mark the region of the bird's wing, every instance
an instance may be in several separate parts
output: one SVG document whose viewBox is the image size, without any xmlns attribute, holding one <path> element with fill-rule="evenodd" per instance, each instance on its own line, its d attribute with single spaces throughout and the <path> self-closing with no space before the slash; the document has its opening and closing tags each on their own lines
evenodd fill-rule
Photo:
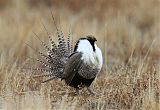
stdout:
<svg viewBox="0 0 160 110">
<path fill-rule="evenodd" d="M 94 65 L 90 65 L 86 63 L 83 63 L 79 69 L 78 72 L 78 74 L 84 78 L 88 79 L 92 79 L 96 77 L 96 76 L 99 72 L 99 68 L 98 68 Z"/>
<path fill-rule="evenodd" d="M 73 53 L 68 60 L 65 66 L 64 72 L 63 75 L 63 79 L 65 79 L 66 83 L 69 84 L 75 75 L 78 71 L 80 67 L 83 62 L 83 60 L 81 60 L 82 54 L 81 52 L 75 52 L 77 53 Z"/>
</svg>

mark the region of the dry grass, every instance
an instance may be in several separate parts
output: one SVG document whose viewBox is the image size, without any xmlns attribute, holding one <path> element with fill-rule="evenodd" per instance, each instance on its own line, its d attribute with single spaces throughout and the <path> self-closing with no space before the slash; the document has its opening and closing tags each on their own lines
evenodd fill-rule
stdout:
<svg viewBox="0 0 160 110">
<path fill-rule="evenodd" d="M 132 5 L 126 0 L 108 0 L 108 3 L 104 0 L 97 1 L 96 4 L 92 4 L 93 7 L 85 5 L 84 10 L 79 6 L 80 1 L 75 2 L 73 6 L 67 5 L 64 9 L 59 4 L 57 8 L 50 7 L 53 11 L 58 24 L 59 15 L 60 15 L 62 28 L 65 34 L 67 34 L 70 28 L 73 32 L 74 40 L 78 39 L 79 37 L 89 35 L 87 34 L 92 34 L 96 36 L 98 40 L 98 45 L 103 49 L 104 65 L 102 71 L 94 82 L 93 85 L 94 91 L 104 94 L 100 96 L 90 96 L 85 89 L 82 90 L 80 95 L 76 96 L 70 94 L 73 90 L 62 82 L 58 80 L 52 81 L 48 83 L 41 84 L 39 79 L 34 79 L 31 71 L 21 69 L 22 67 L 27 66 L 33 67 L 37 65 L 36 62 L 28 60 L 25 56 L 37 57 L 33 51 L 25 45 L 25 42 L 29 42 L 33 47 L 40 50 L 44 50 L 37 39 L 33 35 L 32 31 L 36 32 L 45 42 L 48 42 L 48 38 L 40 22 L 40 18 L 46 26 L 48 31 L 54 36 L 55 28 L 52 21 L 49 9 L 47 6 L 41 5 L 35 7 L 27 5 L 21 0 L 15 1 L 0 10 L 0 110 L 11 110 L 9 109 L 18 110 L 25 110 L 68 109 L 74 109 L 78 110 L 82 109 L 86 110 L 125 109 L 131 109 L 135 110 L 139 109 L 148 110 L 158 110 L 160 107 L 160 92 L 159 88 L 160 74 L 160 18 L 158 11 L 160 10 L 160 4 L 158 0 L 131 0 Z M 50 0 L 50 1 L 58 4 L 56 0 Z M 76 11 L 71 11 L 76 8 Z M 3 0 L 1 3 L 5 3 Z M 90 0 L 86 1 L 90 3 Z"/>
</svg>

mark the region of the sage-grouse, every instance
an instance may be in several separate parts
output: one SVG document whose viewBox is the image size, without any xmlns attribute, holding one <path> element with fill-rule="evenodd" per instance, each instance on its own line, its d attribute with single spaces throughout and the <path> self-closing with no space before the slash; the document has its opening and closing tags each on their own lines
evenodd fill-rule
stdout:
<svg viewBox="0 0 160 110">
<path fill-rule="evenodd" d="M 97 41 L 95 37 L 91 35 L 89 35 L 83 38 L 81 38 L 77 41 L 75 46 L 73 47 L 72 37 L 70 33 L 66 39 L 65 40 L 63 32 L 59 29 L 57 27 L 57 32 L 56 34 L 58 38 L 58 42 L 57 43 L 53 41 L 53 40 L 50 35 L 49 37 L 51 48 L 47 46 L 48 45 L 41 40 L 40 40 L 47 52 L 47 55 L 39 51 L 39 54 L 41 58 L 36 60 L 41 63 L 44 68 L 37 68 L 37 70 L 48 73 L 37 76 L 39 77 L 43 76 L 48 77 L 48 80 L 43 81 L 45 82 L 59 78 L 65 81 L 67 85 L 68 85 L 77 89 L 77 93 L 80 88 L 86 87 L 89 92 L 89 93 L 94 94 L 90 87 L 91 84 L 97 75 L 100 71 L 102 67 L 103 60 L 101 51 L 96 44 L 96 40 Z"/>
</svg>

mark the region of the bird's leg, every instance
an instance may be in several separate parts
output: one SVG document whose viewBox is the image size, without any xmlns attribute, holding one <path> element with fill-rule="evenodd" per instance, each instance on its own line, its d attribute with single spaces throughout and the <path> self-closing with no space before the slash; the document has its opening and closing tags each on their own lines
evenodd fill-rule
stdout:
<svg viewBox="0 0 160 110">
<path fill-rule="evenodd" d="M 88 92 L 92 95 L 100 96 L 102 94 L 99 94 L 93 91 L 90 85 L 89 87 L 87 87 Z"/>
<path fill-rule="evenodd" d="M 79 90 L 80 89 L 76 88 L 76 94 L 79 95 Z"/>
<path fill-rule="evenodd" d="M 89 87 L 87 87 L 88 92 L 93 95 L 95 95 L 95 93 L 92 89 L 90 85 Z"/>
</svg>

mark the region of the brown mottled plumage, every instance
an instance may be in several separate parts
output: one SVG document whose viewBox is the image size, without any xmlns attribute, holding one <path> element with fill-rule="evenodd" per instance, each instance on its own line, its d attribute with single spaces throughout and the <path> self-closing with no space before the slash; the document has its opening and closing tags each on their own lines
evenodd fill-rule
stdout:
<svg viewBox="0 0 160 110">
<path fill-rule="evenodd" d="M 58 43 L 56 43 L 52 40 L 51 36 L 49 36 L 49 40 L 51 45 L 51 48 L 48 47 L 47 44 L 40 40 L 40 38 L 35 34 L 36 36 L 40 41 L 47 52 L 47 55 L 39 51 L 34 50 L 40 55 L 42 59 L 37 59 L 38 62 L 43 65 L 44 68 L 37 68 L 34 70 L 38 70 L 43 72 L 47 72 L 49 74 L 42 74 L 35 77 L 48 77 L 48 79 L 42 82 L 46 82 L 56 78 L 61 78 L 59 79 L 65 80 L 66 84 L 75 88 L 78 90 L 82 87 L 87 87 L 89 92 L 93 94 L 93 93 L 90 88 L 89 88 L 91 84 L 100 70 L 102 65 L 102 58 L 100 49 L 96 46 L 95 42 L 97 41 L 95 37 L 91 35 L 90 35 L 85 38 L 80 38 L 77 42 L 74 48 L 73 52 L 72 36 L 70 32 L 67 38 L 67 42 L 65 39 L 63 32 L 59 29 L 56 27 L 57 31 Z M 85 46 L 87 47 L 83 47 L 83 42 Z M 89 50 L 85 50 L 85 48 L 87 49 Z"/>
</svg>

